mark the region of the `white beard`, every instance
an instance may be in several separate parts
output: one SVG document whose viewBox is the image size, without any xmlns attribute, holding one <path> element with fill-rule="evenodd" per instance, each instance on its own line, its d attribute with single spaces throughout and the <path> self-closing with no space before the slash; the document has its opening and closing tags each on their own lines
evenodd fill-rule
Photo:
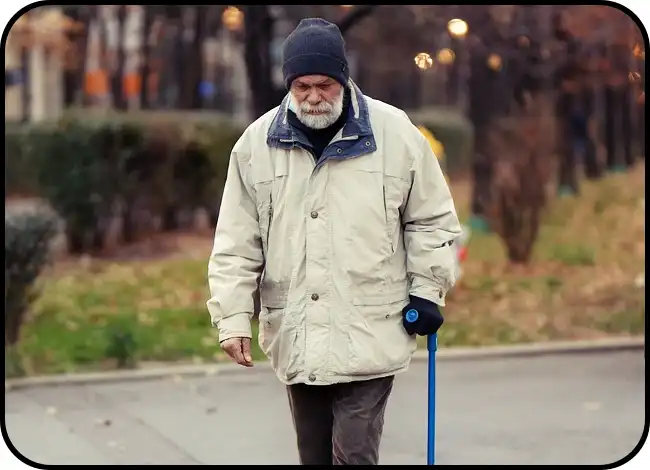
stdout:
<svg viewBox="0 0 650 470">
<path fill-rule="evenodd" d="M 313 106 L 305 101 L 299 105 L 293 94 L 290 94 L 290 109 L 294 111 L 298 120 L 308 127 L 314 129 L 318 130 L 326 128 L 330 126 L 336 122 L 342 114 L 344 97 L 344 89 L 342 88 L 339 95 L 332 104 L 323 101 L 319 105 Z M 308 114 L 311 112 L 319 112 L 323 114 Z"/>
</svg>

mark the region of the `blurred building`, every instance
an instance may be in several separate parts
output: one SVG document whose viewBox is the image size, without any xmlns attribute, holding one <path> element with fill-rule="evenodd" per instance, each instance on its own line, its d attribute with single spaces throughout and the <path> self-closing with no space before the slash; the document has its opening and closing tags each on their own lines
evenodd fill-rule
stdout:
<svg viewBox="0 0 650 470">
<path fill-rule="evenodd" d="M 21 17 L 12 27 L 8 35 L 5 51 L 5 119 L 12 121 L 21 120 L 27 118 L 32 121 L 40 121 L 58 117 L 63 110 L 63 62 L 64 40 L 63 32 L 66 26 L 60 7 L 54 6 L 34 8 Z"/>
</svg>

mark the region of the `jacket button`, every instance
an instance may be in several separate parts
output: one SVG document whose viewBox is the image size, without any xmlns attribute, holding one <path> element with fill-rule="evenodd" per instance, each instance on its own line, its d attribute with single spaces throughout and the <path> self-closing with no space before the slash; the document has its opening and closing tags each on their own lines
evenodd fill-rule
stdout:
<svg viewBox="0 0 650 470">
<path fill-rule="evenodd" d="M 313 293 L 311 296 L 311 300 L 315 301 L 319 300 L 319 295 L 317 293 Z"/>
<path fill-rule="evenodd" d="M 314 382 L 316 380 L 316 376 L 312 373 L 308 376 L 308 378 L 310 382 Z"/>
<path fill-rule="evenodd" d="M 443 295 L 442 291 L 439 291 L 439 298 L 442 299 Z"/>
<path fill-rule="evenodd" d="M 318 216 L 318 212 L 314 211 L 312 211 L 310 215 L 312 219 L 316 219 Z"/>
</svg>

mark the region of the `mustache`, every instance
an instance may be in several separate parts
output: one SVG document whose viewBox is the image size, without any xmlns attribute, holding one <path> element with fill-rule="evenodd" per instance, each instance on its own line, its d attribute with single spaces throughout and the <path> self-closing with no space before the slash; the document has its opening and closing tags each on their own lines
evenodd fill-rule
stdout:
<svg viewBox="0 0 650 470">
<path fill-rule="evenodd" d="M 324 101 L 316 105 L 312 105 L 306 102 L 302 102 L 300 105 L 300 111 L 307 113 L 328 113 L 333 111 L 333 105 Z"/>
</svg>

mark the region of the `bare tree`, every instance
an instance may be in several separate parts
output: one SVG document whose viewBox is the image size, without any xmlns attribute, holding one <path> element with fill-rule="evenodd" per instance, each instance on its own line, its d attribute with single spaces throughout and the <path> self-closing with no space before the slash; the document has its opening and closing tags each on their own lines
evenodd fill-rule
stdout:
<svg viewBox="0 0 650 470">
<path fill-rule="evenodd" d="M 124 37 L 125 25 L 127 14 L 127 5 L 119 5 L 117 8 L 117 13 L 116 17 L 117 23 L 116 60 L 114 69 L 111 78 L 111 89 L 114 107 L 119 110 L 123 110 L 127 109 L 127 102 L 124 90 L 124 76 L 126 56 L 126 51 L 124 45 Z"/>
<path fill-rule="evenodd" d="M 140 99 L 140 105 L 141 109 L 147 109 L 150 107 L 149 92 L 149 86 L 151 66 L 151 56 L 150 40 L 151 32 L 154 20 L 154 9 L 149 5 L 142 5 L 143 11 L 143 22 L 141 42 L 141 51 L 140 74 L 141 78 Z"/>
<path fill-rule="evenodd" d="M 85 5 L 76 5 L 64 7 L 64 13 L 79 25 L 79 28 L 72 29 L 66 32 L 67 39 L 70 45 L 66 55 L 66 66 L 63 79 L 64 85 L 64 105 L 68 107 L 77 104 L 84 87 L 84 79 L 87 67 L 86 60 L 88 53 L 88 39 L 90 23 L 93 12 L 97 7 Z"/>
</svg>

